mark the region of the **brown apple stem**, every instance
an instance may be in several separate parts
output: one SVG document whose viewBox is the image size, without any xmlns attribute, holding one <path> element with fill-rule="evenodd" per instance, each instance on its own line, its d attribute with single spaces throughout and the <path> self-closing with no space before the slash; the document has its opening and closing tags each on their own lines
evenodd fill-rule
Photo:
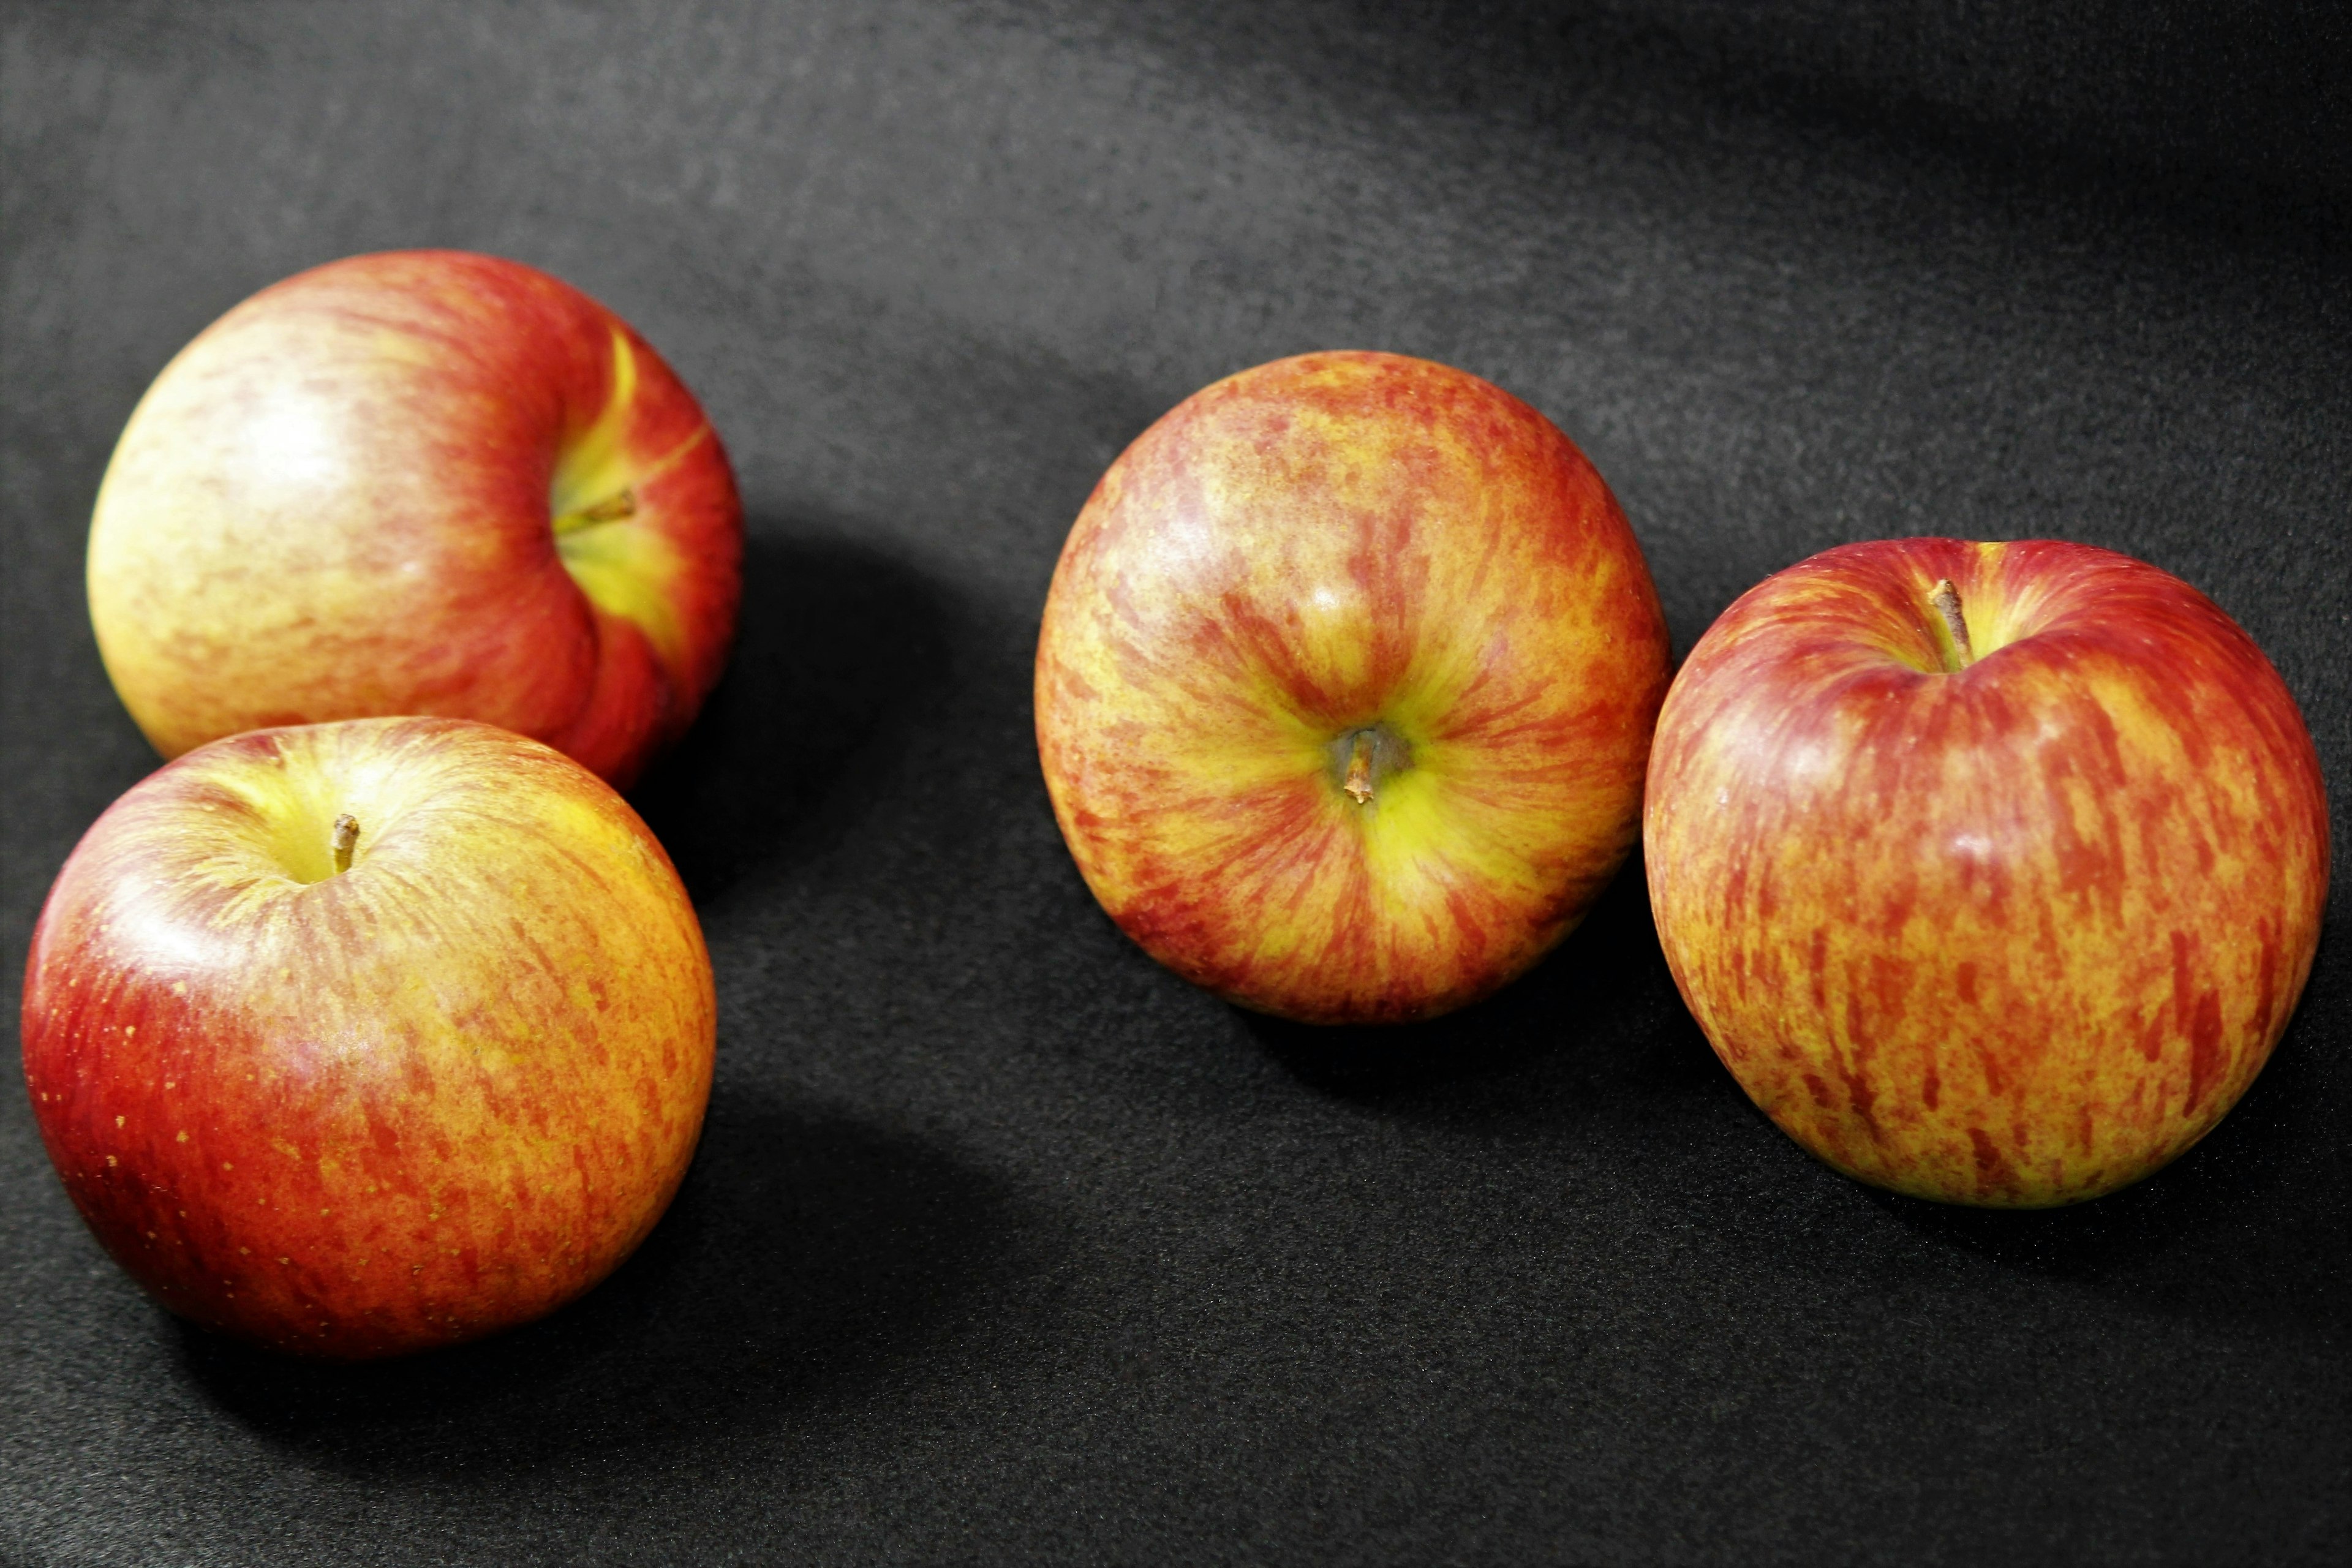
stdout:
<svg viewBox="0 0 2352 1568">
<path fill-rule="evenodd" d="M 1954 584 L 1948 579 L 1942 579 L 1935 584 L 1930 596 L 1931 602 L 1940 614 L 1949 633 L 1957 659 L 1955 669 L 1967 668 L 1973 660 L 1973 653 L 1959 596 Z"/>
<path fill-rule="evenodd" d="M 334 868 L 337 874 L 349 870 L 360 830 L 358 822 L 352 815 L 346 813 L 338 816 L 333 824 L 331 841 Z"/>
<path fill-rule="evenodd" d="M 1375 742 L 1372 731 L 1363 730 L 1354 736 L 1348 771 L 1343 787 L 1359 805 L 1369 805 L 1372 799 L 1371 767 Z"/>
<path fill-rule="evenodd" d="M 598 523 L 621 520 L 633 516 L 636 509 L 636 500 L 633 489 L 625 488 L 614 494 L 577 510 L 561 515 L 553 521 L 554 532 L 560 535 Z"/>
</svg>

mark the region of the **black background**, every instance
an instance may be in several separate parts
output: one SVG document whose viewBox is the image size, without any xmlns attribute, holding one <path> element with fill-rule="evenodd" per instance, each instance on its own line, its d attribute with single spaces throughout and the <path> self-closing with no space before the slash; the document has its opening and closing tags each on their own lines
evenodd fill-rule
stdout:
<svg viewBox="0 0 2352 1568">
<path fill-rule="evenodd" d="M 2303 1007 L 2263 1079 L 2207 1143 L 2153 1181 L 2076 1211 L 1954 1212 L 1874 1194 L 1817 1167 L 1750 1110 L 1674 997 L 1634 868 L 1554 960 L 1480 1009 L 1393 1035 L 1321 1034 L 1249 1018 L 1160 972 L 1097 910 L 1056 837 L 1031 742 L 1027 665 L 1057 545 L 1101 468 L 1157 414 L 1219 374 L 1310 347 L 1377 346 L 1462 364 L 1542 407 L 1610 476 L 1651 559 L 1681 650 L 1750 582 L 1832 542 L 1914 532 L 2076 538 L 2140 554 L 2208 590 L 2271 652 L 2313 725 L 2345 834 L 2352 776 L 2352 54 L 2339 6 L 1622 0 L 1582 7 L 976 4 L 505 5 L 9 5 L 5 25 L 5 1006 L 42 895 L 77 836 L 154 761 L 106 686 L 80 597 L 86 520 L 110 445 L 144 384 L 188 336 L 255 288 L 340 254 L 420 244 L 488 249 L 556 271 L 628 316 L 698 389 L 736 458 L 751 516 L 748 596 L 733 671 L 693 737 L 637 794 L 699 900 L 722 997 L 719 1080 L 699 1161 L 671 1218 L 612 1282 L 554 1320 L 478 1347 L 387 1368 L 307 1369 L 209 1341 L 153 1309 L 89 1240 L 43 1161 L 11 1052 L 0 1080 L 0 1556 L 30 1563 L 952 1561 L 2341 1562 L 2352 1555 L 2346 1288 L 2352 981 L 2343 879 Z"/>
</svg>

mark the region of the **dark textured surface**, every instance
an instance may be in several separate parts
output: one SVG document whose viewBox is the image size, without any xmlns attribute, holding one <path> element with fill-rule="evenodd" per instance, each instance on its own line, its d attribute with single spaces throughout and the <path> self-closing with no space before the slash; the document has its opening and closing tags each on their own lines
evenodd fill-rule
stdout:
<svg viewBox="0 0 2352 1568">
<path fill-rule="evenodd" d="M 2205 1146 L 2147 1184 L 2074 1212 L 1953 1213 L 1872 1194 L 1817 1168 L 1750 1110 L 1680 1009 L 1632 875 L 1553 962 L 1482 1009 L 1401 1035 L 1334 1037 L 1248 1019 L 1159 972 L 1096 910 L 1057 840 L 1028 738 L 1027 658 L 1056 547 L 1100 468 L 1158 412 L 1221 373 L 1310 346 L 1387 347 L 1463 364 L 1543 407 L 1611 477 L 1651 557 L 1680 647 L 1766 572 L 1837 541 L 1911 532 L 2080 538 L 2147 557 L 2206 588 L 2272 652 L 2314 727 L 2345 839 L 2352 766 L 2352 348 L 2345 26 L 2336 8 L 1622 1 L 1568 11 L 1471 3 L 1412 19 L 1342 4 L 495 6 L 11 5 L 0 76 L 5 571 L 5 1006 L 46 885 L 83 827 L 154 763 L 106 687 L 79 598 L 79 552 L 105 456 L 142 385 L 187 337 L 252 289 L 341 253 L 427 243 L 494 250 L 555 270 L 629 316 L 704 396 L 738 460 L 751 513 L 751 577 L 736 669 L 696 735 L 639 793 L 700 900 L 722 990 L 721 1061 L 709 1134 L 678 1209 L 613 1282 L 550 1322 L 441 1359 L 351 1373 L 288 1366 L 176 1328 L 97 1252 L 46 1168 L 13 1058 L 0 1071 L 0 1559 L 36 1564 L 826 1561 L 2340 1562 L 2352 1553 L 2346 1293 L 2352 979 L 2343 884 L 2303 1008 L 2264 1078 Z"/>
</svg>

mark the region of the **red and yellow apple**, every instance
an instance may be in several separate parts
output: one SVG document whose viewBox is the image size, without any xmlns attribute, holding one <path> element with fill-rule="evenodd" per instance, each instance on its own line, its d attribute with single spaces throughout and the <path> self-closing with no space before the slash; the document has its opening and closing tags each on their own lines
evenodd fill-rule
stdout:
<svg viewBox="0 0 2352 1568">
<path fill-rule="evenodd" d="M 1666 700 L 1650 766 L 1643 841 L 1654 912 L 1675 981 L 1716 1051 L 1752 1100 L 1801 1146 L 1848 1175 L 1917 1196 L 1975 1205 L 2040 1207 L 2092 1198 L 2152 1173 L 2204 1137 L 2248 1088 L 2285 1026 L 2310 969 L 2330 863 L 2326 801 L 2314 746 L 2289 692 L 2252 639 L 2209 599 L 2165 572 L 2108 551 L 2051 541 L 1990 544 L 1921 538 L 1834 548 L 1768 579 L 1732 605 L 1694 649 Z"/>
<path fill-rule="evenodd" d="M 164 1305 L 199 1323 L 294 1352 L 339 1360 L 379 1356 L 467 1340 L 544 1314 L 588 1289 L 628 1255 L 664 1212 L 694 1152 L 711 1079 L 715 1011 L 710 967 L 692 908 L 663 850 L 628 805 L 595 775 L 542 744 L 474 721 L 414 717 L 257 731 L 196 749 L 135 786 L 94 824 L 57 879 L 32 941 L 21 1017 L 25 1073 L 44 1143 L 72 1199 L 105 1248 Z"/>
<path fill-rule="evenodd" d="M 625 323 L 583 294 L 530 267 L 467 252 L 422 251 L 359 256 L 301 273 L 249 298 L 200 334 L 163 371 L 131 417 L 102 482 L 89 540 L 87 584 L 105 668 L 133 718 L 164 756 L 252 728 L 407 712 L 473 718 L 548 742 L 621 787 L 689 722 L 724 664 L 738 602 L 742 522 L 731 472 L 718 437 L 683 383 Z"/>
<path fill-rule="evenodd" d="M 1425 361 L 1366 352 L 1286 359 L 1234 375 L 1190 397 L 1141 436 L 1105 474 L 1070 533 L 1050 591 L 1035 664 L 1035 719 L 1043 768 L 1061 829 L 1088 885 L 1111 917 L 1154 957 L 1185 977 L 1249 1008 L 1318 1023 L 1402 1021 L 1432 1016 L 1488 994 L 1530 965 L 1579 921 L 1634 842 L 1648 739 L 1669 672 L 1666 629 L 1641 551 L 1602 479 L 1564 435 L 1535 410 L 1475 376 Z"/>
</svg>

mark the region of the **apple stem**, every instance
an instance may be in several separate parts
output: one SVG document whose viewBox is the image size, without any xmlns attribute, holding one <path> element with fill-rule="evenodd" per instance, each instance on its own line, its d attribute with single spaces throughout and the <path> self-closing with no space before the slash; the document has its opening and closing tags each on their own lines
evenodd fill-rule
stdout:
<svg viewBox="0 0 2352 1568">
<path fill-rule="evenodd" d="M 1375 739 L 1370 729 L 1357 731 L 1353 740 L 1348 771 L 1343 787 L 1360 806 L 1369 805 L 1372 799 L 1371 767 Z"/>
<path fill-rule="evenodd" d="M 338 816 L 333 824 L 331 841 L 334 868 L 338 874 L 349 869 L 359 833 L 359 824 L 352 815 L 345 813 Z"/>
<path fill-rule="evenodd" d="M 1954 671 L 1969 667 L 1974 657 L 1959 596 L 1955 585 L 1949 579 L 1942 579 L 1936 584 L 1931 593 L 1930 601 L 1940 614 L 1950 636 L 1957 662 L 1953 667 Z"/>
<path fill-rule="evenodd" d="M 633 516 L 636 509 L 636 500 L 633 489 L 625 488 L 617 492 L 580 510 L 560 515 L 553 521 L 553 531 L 560 536 L 598 523 L 621 520 Z"/>
</svg>

